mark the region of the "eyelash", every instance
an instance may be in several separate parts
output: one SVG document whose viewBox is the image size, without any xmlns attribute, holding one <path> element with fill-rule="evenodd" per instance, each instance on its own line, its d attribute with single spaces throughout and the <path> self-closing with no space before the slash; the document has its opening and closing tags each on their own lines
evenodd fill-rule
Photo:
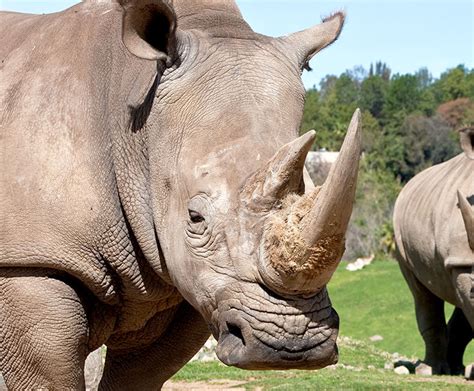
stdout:
<svg viewBox="0 0 474 391">
<path fill-rule="evenodd" d="M 189 216 L 190 219 L 192 223 L 199 223 L 204 221 L 205 220 L 203 216 L 199 213 L 195 211 L 191 210 L 188 210 Z"/>
</svg>

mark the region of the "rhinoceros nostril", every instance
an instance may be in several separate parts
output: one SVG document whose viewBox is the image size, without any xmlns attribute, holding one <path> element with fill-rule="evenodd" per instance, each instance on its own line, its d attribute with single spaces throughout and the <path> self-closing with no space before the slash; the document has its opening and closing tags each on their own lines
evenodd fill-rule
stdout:
<svg viewBox="0 0 474 391">
<path fill-rule="evenodd" d="M 232 323 L 226 322 L 229 334 L 238 339 L 239 339 L 244 346 L 246 345 L 246 342 L 240 327 Z"/>
</svg>

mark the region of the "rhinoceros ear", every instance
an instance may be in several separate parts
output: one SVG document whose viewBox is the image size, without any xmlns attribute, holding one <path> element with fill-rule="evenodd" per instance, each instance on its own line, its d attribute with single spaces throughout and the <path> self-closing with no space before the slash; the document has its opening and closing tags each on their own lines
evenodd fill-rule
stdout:
<svg viewBox="0 0 474 391">
<path fill-rule="evenodd" d="M 123 43 L 131 53 L 140 58 L 151 60 L 168 62 L 176 46 L 176 16 L 172 8 L 166 0 L 121 0 L 120 2 L 124 9 L 123 18 L 122 35 Z"/>
<path fill-rule="evenodd" d="M 465 127 L 458 130 L 460 135 L 460 143 L 463 150 L 466 156 L 470 159 L 474 160 L 474 127 L 470 126 L 466 127 Z"/>
<path fill-rule="evenodd" d="M 329 17 L 325 18 L 322 23 L 311 28 L 291 34 L 281 39 L 288 45 L 288 50 L 296 50 L 297 55 L 300 67 L 309 69 L 309 62 L 314 55 L 335 41 L 338 37 L 344 24 L 345 16 L 344 12 L 336 12 Z"/>
</svg>

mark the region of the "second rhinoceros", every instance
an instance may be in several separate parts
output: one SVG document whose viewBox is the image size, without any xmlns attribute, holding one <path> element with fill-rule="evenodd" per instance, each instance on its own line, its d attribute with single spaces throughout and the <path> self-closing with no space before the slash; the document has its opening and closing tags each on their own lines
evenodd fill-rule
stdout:
<svg viewBox="0 0 474 391">
<path fill-rule="evenodd" d="M 319 368 L 336 362 L 338 321 L 325 288 L 344 251 L 344 236 L 352 209 L 360 150 L 359 112 L 355 113 L 339 157 L 323 187 L 314 189 L 303 169 L 306 155 L 314 140 L 314 131 L 297 138 L 303 110 L 304 90 L 300 77 L 310 58 L 338 38 L 345 16 L 337 12 L 318 26 L 280 38 L 271 38 L 254 33 L 231 0 L 180 0 L 90 1 L 53 15 L 0 14 L 1 103 L 0 252 L 0 368 L 10 389 L 83 389 L 83 366 L 88 353 L 104 343 L 108 347 L 101 389 L 155 389 L 185 364 L 203 344 L 211 331 L 218 340 L 217 354 L 224 363 L 243 368 Z"/>
<path fill-rule="evenodd" d="M 425 363 L 432 367 L 433 374 L 460 374 L 463 370 L 463 355 L 466 347 L 473 337 L 474 321 L 474 269 L 474 129 L 467 128 L 461 131 L 461 142 L 464 152 L 448 161 L 425 170 L 408 182 L 397 199 L 394 212 L 394 227 L 399 265 L 414 297 L 418 327 L 426 345 Z M 444 302 L 452 303 L 456 308 L 447 326 L 444 311 Z"/>
</svg>

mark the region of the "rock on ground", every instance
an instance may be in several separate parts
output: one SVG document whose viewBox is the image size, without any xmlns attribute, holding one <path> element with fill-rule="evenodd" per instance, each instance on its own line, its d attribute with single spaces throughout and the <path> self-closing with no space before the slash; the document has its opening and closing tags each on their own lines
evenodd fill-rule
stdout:
<svg viewBox="0 0 474 391">
<path fill-rule="evenodd" d="M 415 374 L 418 375 L 426 376 L 430 376 L 433 374 L 432 371 L 432 367 L 424 363 L 420 362 L 416 367 L 415 370 Z"/>
<path fill-rule="evenodd" d="M 86 360 L 85 365 L 84 373 L 86 386 L 87 391 L 97 391 L 102 376 L 104 365 L 102 347 L 90 353 Z"/>
<path fill-rule="evenodd" d="M 399 366 L 394 369 L 394 372 L 400 375 L 408 375 L 410 373 L 408 369 L 404 366 Z"/>
<path fill-rule="evenodd" d="M 211 336 L 200 350 L 191 360 L 192 361 L 202 361 L 200 362 L 214 361 L 218 360 L 217 356 L 215 352 L 217 345 L 217 341 Z"/>
<path fill-rule="evenodd" d="M 374 342 L 381 341 L 383 340 L 383 337 L 379 335 L 374 335 L 369 338 L 369 339 Z"/>
<path fill-rule="evenodd" d="M 470 380 L 474 380 L 474 364 L 470 364 L 466 366 L 465 371 L 465 379 Z"/>
</svg>

